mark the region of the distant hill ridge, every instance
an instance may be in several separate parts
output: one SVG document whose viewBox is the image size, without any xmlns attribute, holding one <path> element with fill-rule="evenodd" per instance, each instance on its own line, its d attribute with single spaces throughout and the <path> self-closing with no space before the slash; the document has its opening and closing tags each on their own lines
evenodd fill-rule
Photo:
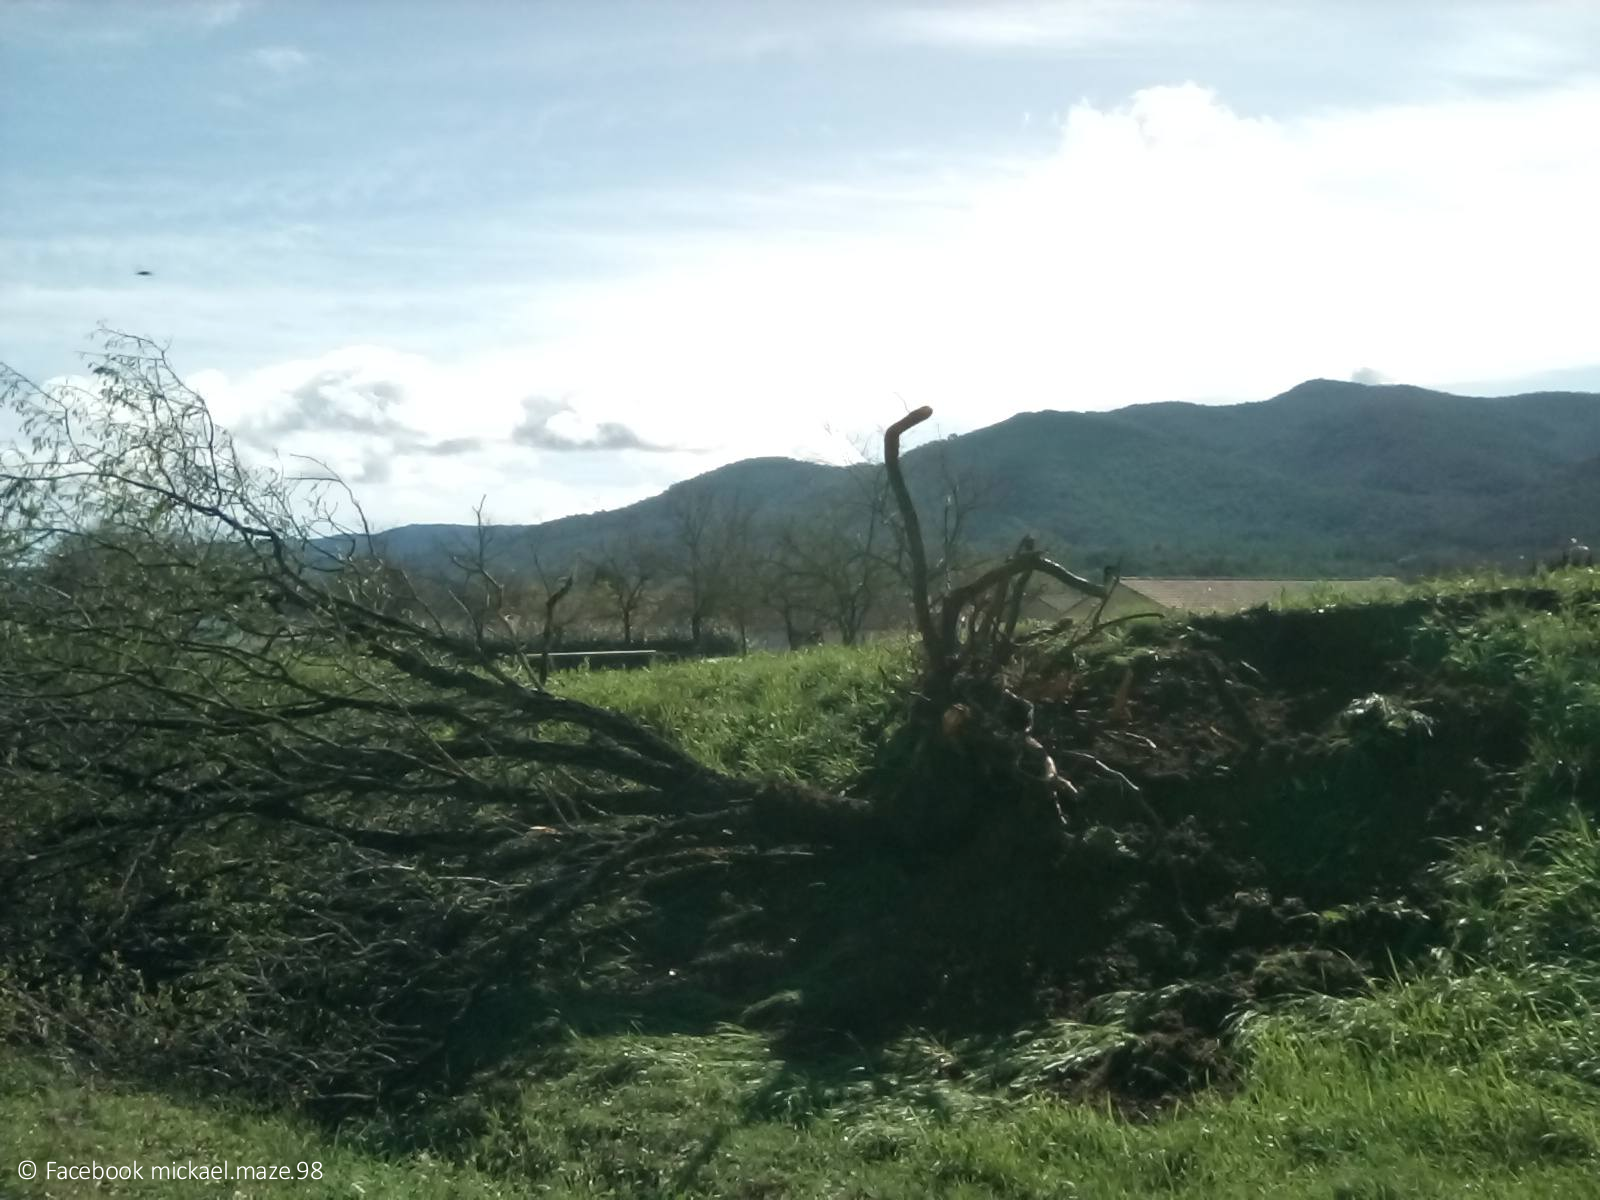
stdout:
<svg viewBox="0 0 1600 1200">
<path fill-rule="evenodd" d="M 972 523 L 975 537 L 997 546 L 1030 532 L 1080 566 L 1119 562 L 1128 574 L 1318 576 L 1405 572 L 1542 555 L 1572 536 L 1600 540 L 1600 394 L 1547 392 L 1488 398 L 1459 396 L 1406 385 L 1367 385 L 1320 379 L 1307 381 L 1269 400 L 1228 405 L 1153 402 L 1105 412 L 1032 411 L 906 454 L 907 474 L 931 488 L 934 453 L 944 454 L 953 471 L 990 477 L 994 494 Z M 728 464 L 626 508 L 530 525 L 496 527 L 497 549 L 511 564 L 537 550 L 545 563 L 564 562 L 630 527 L 652 534 L 666 529 L 667 496 L 678 489 L 706 489 L 723 496 L 759 496 L 773 512 L 800 513 L 845 484 L 848 469 L 779 458 L 758 458 Z M 378 536 L 386 555 L 416 565 L 443 561 L 451 546 L 463 544 L 470 526 L 409 524 Z"/>
</svg>

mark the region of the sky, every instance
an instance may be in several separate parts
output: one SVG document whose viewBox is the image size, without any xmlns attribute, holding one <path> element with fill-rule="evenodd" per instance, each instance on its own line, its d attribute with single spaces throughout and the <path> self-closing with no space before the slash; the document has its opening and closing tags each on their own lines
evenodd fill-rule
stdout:
<svg viewBox="0 0 1600 1200">
<path fill-rule="evenodd" d="M 72 373 L 102 324 L 156 338 L 253 459 L 319 458 L 351 482 L 375 525 L 468 520 L 481 499 L 491 520 L 521 523 L 627 504 L 717 465 L 761 454 L 845 462 L 909 407 L 933 405 L 932 436 L 966 432 L 1022 411 L 1264 399 L 1311 377 L 1398 382 L 1490 394 L 1547 388 L 1600 390 L 1600 3 L 1529 0 L 1082 0 L 1048 3 L 438 0 L 0 0 L 0 360 L 42 382 Z"/>
</svg>

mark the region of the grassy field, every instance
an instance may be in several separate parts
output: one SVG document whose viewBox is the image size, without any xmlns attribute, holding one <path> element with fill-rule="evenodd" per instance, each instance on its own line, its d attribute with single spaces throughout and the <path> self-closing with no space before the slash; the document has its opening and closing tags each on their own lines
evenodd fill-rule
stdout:
<svg viewBox="0 0 1600 1200">
<path fill-rule="evenodd" d="M 859 647 L 823 646 L 796 653 L 757 653 L 742 659 L 678 662 L 642 671 L 580 671 L 556 673 L 550 683 L 555 690 L 578 699 L 631 713 L 672 736 L 700 760 L 732 772 L 811 782 L 826 787 L 841 787 L 866 766 L 881 730 L 892 715 L 898 689 L 907 685 L 914 660 L 909 639 L 872 642 Z"/>
<path fill-rule="evenodd" d="M 1048 1021 L 1003 1034 L 939 1037 L 913 1029 L 886 1043 L 796 1056 L 764 1032 L 731 1024 L 688 1032 L 558 1027 L 534 1066 L 439 1111 L 425 1129 L 351 1123 L 334 1129 L 208 1097 L 159 1095 L 35 1052 L 0 1061 L 0 1196 L 177 1195 L 300 1196 L 1177 1197 L 1586 1197 L 1600 1194 L 1600 860 L 1595 782 L 1600 746 L 1600 594 L 1587 574 L 1555 579 L 1553 600 L 1458 612 L 1444 605 L 1408 637 L 1453 687 L 1508 695 L 1528 719 L 1523 757 L 1506 786 L 1518 812 L 1503 834 L 1439 846 L 1435 875 L 1450 933 L 1432 952 L 1346 996 L 1290 995 L 1234 1016 L 1235 1075 L 1155 1112 L 1129 1113 L 1071 1085 L 1076 1064 L 1129 1035 L 1109 1009 L 1102 1023 Z M 869 761 L 910 660 L 904 645 L 883 645 L 612 673 L 562 675 L 556 685 L 574 696 L 640 714 L 707 760 L 733 770 L 842 785 Z M 19 1181 L 12 1162 L 321 1161 L 323 1179 L 293 1183 L 97 1185 Z M 1486 583 L 1462 580 L 1412 596 L 1471 597 Z"/>
</svg>

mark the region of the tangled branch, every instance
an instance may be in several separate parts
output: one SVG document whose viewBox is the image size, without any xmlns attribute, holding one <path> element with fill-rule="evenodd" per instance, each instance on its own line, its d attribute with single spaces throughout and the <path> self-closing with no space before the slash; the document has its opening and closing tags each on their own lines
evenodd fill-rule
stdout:
<svg viewBox="0 0 1600 1200">
<path fill-rule="evenodd" d="M 732 855 L 762 855 L 790 840 L 855 836 L 861 806 L 714 771 L 636 720 L 549 690 L 548 654 L 559 589 L 550 596 L 537 642 L 459 628 L 422 603 L 405 572 L 377 560 L 361 509 L 326 471 L 305 479 L 252 468 L 151 341 L 112 334 L 85 383 L 46 390 L 8 369 L 0 373 L 5 403 L 21 417 L 26 444 L 0 451 L 0 868 L 0 942 L 29 952 L 0 962 L 0 984 L 70 1021 L 57 980 L 80 978 L 126 998 L 94 1008 L 102 1017 L 166 994 L 213 1020 L 216 1036 L 189 1030 L 162 1060 L 232 1075 L 283 1095 L 372 1096 L 421 1087 L 452 1066 L 445 1047 L 494 981 L 559 963 L 565 947 L 626 912 L 618 893 L 671 868 L 684 848 L 716 844 Z M 133 1044 L 105 1027 L 87 1042 Z"/>
</svg>

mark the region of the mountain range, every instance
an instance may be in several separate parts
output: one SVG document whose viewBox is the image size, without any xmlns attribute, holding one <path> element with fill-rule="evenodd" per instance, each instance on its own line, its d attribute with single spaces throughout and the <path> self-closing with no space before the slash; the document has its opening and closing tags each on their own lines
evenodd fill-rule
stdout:
<svg viewBox="0 0 1600 1200">
<path fill-rule="evenodd" d="M 943 477 L 982 483 L 983 504 L 971 514 L 972 539 L 997 549 L 1027 532 L 1068 562 L 1087 569 L 1118 562 L 1126 574 L 1291 577 L 1411 574 L 1456 566 L 1548 557 L 1570 538 L 1600 538 L 1600 394 L 1548 392 L 1489 398 L 1460 396 L 1405 385 L 1369 385 L 1317 379 L 1268 400 L 1228 405 L 1155 403 L 1102 412 L 1038 411 L 911 450 L 903 459 L 924 514 L 937 512 Z M 850 483 L 851 469 L 781 458 L 756 458 L 720 467 L 626 508 L 492 530 L 495 554 L 509 565 L 566 563 L 622 533 L 663 536 L 675 497 L 760 498 L 767 511 L 798 515 L 825 504 Z M 378 535 L 380 553 L 410 566 L 440 565 L 471 539 L 470 525 L 407 525 Z"/>
</svg>

